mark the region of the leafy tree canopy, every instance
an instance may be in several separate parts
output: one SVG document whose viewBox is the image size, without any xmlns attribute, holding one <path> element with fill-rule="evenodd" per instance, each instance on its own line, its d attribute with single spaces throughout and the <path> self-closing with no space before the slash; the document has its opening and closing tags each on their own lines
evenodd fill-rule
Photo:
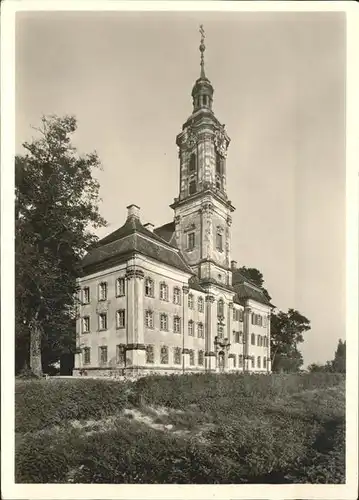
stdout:
<svg viewBox="0 0 359 500">
<path fill-rule="evenodd" d="M 50 350 L 53 358 L 63 351 L 68 352 L 74 348 L 74 334 L 76 279 L 80 271 L 80 261 L 85 252 L 96 240 L 92 230 L 106 224 L 99 212 L 99 185 L 92 175 L 93 171 L 101 167 L 97 153 L 79 155 L 71 142 L 71 137 L 76 130 L 76 119 L 72 116 L 49 116 L 42 119 L 41 127 L 37 129 L 39 137 L 23 144 L 26 154 L 17 156 L 15 162 L 15 200 L 16 264 L 17 368 L 26 362 L 31 344 L 37 353 L 39 349 L 34 344 L 34 337 L 42 339 L 43 351 Z"/>
<path fill-rule="evenodd" d="M 294 309 L 289 309 L 287 313 L 281 311 L 271 314 L 271 341 L 272 371 L 283 371 L 290 372 L 299 370 L 303 363 L 302 355 L 298 349 L 298 345 L 304 341 L 303 334 L 310 329 L 310 321 L 298 311 Z"/>
<path fill-rule="evenodd" d="M 266 289 L 263 287 L 264 281 L 263 275 L 258 269 L 254 268 L 247 268 L 246 266 L 242 266 L 239 270 L 241 274 L 251 281 L 256 285 L 262 290 L 269 301 L 271 300 L 271 297 Z"/>
</svg>

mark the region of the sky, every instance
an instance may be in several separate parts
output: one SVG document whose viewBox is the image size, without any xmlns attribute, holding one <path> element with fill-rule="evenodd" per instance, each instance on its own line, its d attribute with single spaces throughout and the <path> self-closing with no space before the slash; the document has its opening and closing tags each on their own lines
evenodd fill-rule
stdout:
<svg viewBox="0 0 359 500">
<path fill-rule="evenodd" d="M 199 25 L 203 23 L 206 33 L 205 70 L 215 89 L 213 109 L 218 119 L 224 124 L 231 139 L 227 159 L 227 192 L 234 206 L 232 229 L 232 259 L 245 266 L 258 268 L 262 272 L 273 303 L 280 309 L 296 308 L 312 322 L 301 348 L 305 365 L 332 359 L 339 338 L 345 337 L 345 14 L 330 12 L 70 12 L 18 12 L 16 16 L 16 152 L 22 153 L 21 143 L 37 135 L 31 127 L 38 126 L 42 115 L 76 115 L 79 127 L 73 140 L 81 153 L 97 152 L 104 168 L 96 174 L 101 186 L 101 212 L 109 226 L 97 232 L 101 237 L 121 226 L 126 218 L 126 206 L 133 203 L 141 207 L 141 220 L 158 226 L 174 219 L 170 206 L 179 191 L 179 161 L 175 139 L 192 110 L 191 88 L 199 75 Z"/>
</svg>

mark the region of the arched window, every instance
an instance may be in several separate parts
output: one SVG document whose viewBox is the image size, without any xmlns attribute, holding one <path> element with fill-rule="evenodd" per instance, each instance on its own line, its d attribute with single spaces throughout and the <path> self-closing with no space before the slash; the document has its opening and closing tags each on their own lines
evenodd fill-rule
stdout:
<svg viewBox="0 0 359 500">
<path fill-rule="evenodd" d="M 259 355 L 257 358 L 257 367 L 260 368 L 261 368 L 261 359 Z"/>
<path fill-rule="evenodd" d="M 194 153 L 192 153 L 190 158 L 189 167 L 189 172 L 191 173 L 196 172 L 196 154 Z"/>
<path fill-rule="evenodd" d="M 219 317 L 224 317 L 224 302 L 221 298 L 218 302 L 217 307 L 217 313 Z"/>
<path fill-rule="evenodd" d="M 149 297 L 154 297 L 154 283 L 152 279 L 151 278 L 147 278 L 145 281 L 145 295 Z"/>
<path fill-rule="evenodd" d="M 164 301 L 167 301 L 168 299 L 168 287 L 166 283 L 161 283 L 160 286 L 160 299 Z"/>
<path fill-rule="evenodd" d="M 255 345 L 255 335 L 253 332 L 251 335 L 251 344 L 254 345 Z"/>
</svg>

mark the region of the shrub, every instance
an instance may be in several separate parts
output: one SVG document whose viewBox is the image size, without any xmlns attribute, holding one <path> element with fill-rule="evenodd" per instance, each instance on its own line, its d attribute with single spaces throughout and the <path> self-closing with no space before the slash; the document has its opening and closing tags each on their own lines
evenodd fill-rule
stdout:
<svg viewBox="0 0 359 500">
<path fill-rule="evenodd" d="M 125 384 L 115 381 L 88 379 L 60 379 L 56 380 L 17 381 L 15 399 L 15 426 L 16 432 L 26 432 L 38 430 L 63 423 L 69 420 L 89 419 L 95 417 L 99 418 L 119 412 L 126 404 L 129 391 L 129 387 Z"/>
</svg>

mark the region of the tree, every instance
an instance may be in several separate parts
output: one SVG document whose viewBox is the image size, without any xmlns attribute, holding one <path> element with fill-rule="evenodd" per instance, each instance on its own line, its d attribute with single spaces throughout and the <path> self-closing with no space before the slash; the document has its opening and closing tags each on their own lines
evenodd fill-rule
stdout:
<svg viewBox="0 0 359 500">
<path fill-rule="evenodd" d="M 76 280 L 81 268 L 81 260 L 85 252 L 96 240 L 93 229 L 107 224 L 99 213 L 99 184 L 92 176 L 93 170 L 101 167 L 97 154 L 79 155 L 71 142 L 71 137 L 76 130 L 76 119 L 71 116 L 59 117 L 43 117 L 41 127 L 37 130 L 41 136 L 23 144 L 26 154 L 17 156 L 15 160 L 15 219 L 16 329 L 16 366 L 18 370 L 28 363 L 33 372 L 39 376 L 42 372 L 42 351 L 53 352 L 48 358 L 59 356 L 63 352 L 73 352 L 75 343 L 74 334 L 74 324 L 76 312 Z"/>
<path fill-rule="evenodd" d="M 302 355 L 298 349 L 298 344 L 304 342 L 303 333 L 310 330 L 310 321 L 298 311 L 290 308 L 287 313 L 280 311 L 271 315 L 271 343 L 272 365 L 272 371 L 278 371 L 293 372 L 299 370 L 303 363 Z"/>
<path fill-rule="evenodd" d="M 339 339 L 337 348 L 335 354 L 334 359 L 332 362 L 332 371 L 339 373 L 345 373 L 346 371 L 346 341 L 343 342 L 341 339 Z"/>
<path fill-rule="evenodd" d="M 242 266 L 239 270 L 241 274 L 251 281 L 261 289 L 266 297 L 270 302 L 271 298 L 271 297 L 266 289 L 263 287 L 264 281 L 263 275 L 258 269 L 254 268 L 247 268 L 246 266 Z"/>
</svg>

